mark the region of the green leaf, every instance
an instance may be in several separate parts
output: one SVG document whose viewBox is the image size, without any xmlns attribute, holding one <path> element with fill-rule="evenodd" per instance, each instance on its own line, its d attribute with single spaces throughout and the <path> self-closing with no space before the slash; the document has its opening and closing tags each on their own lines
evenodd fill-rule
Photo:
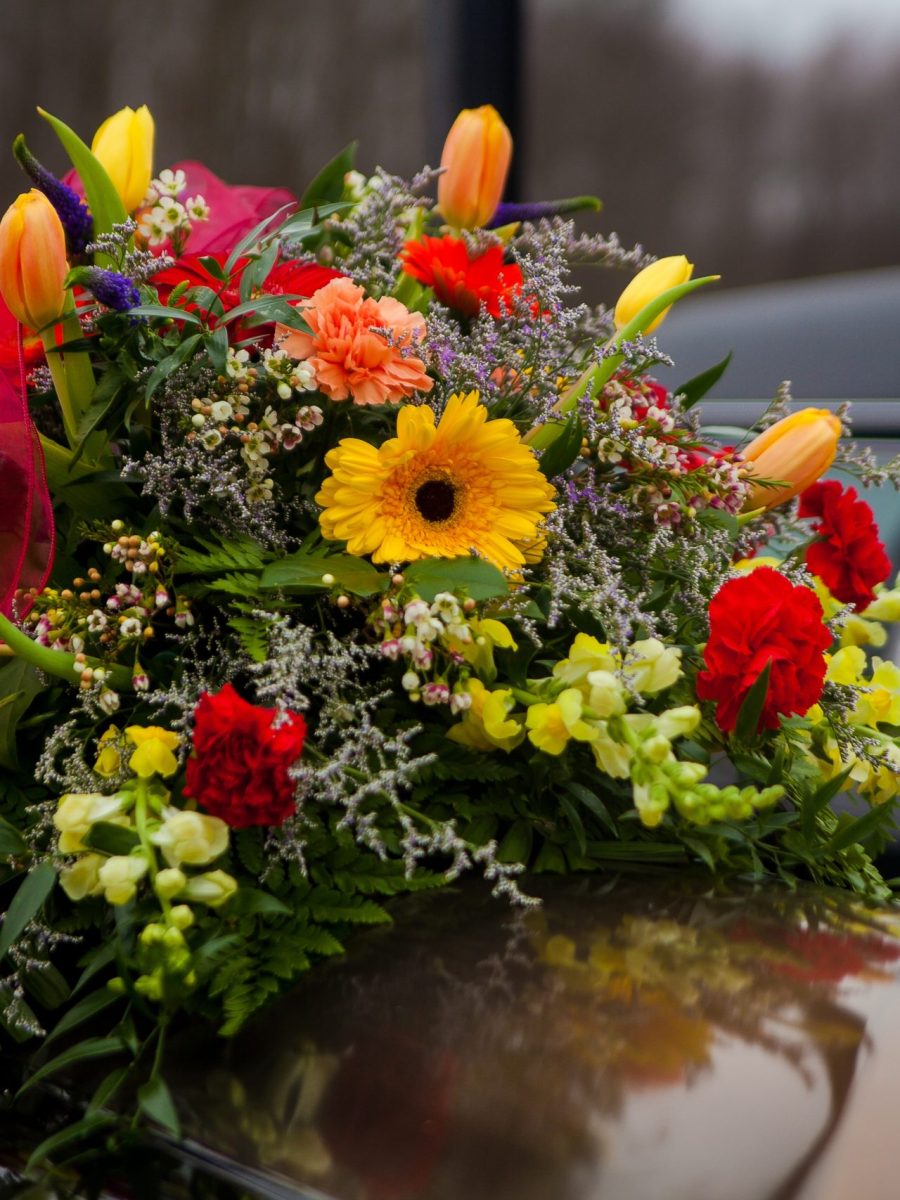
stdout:
<svg viewBox="0 0 900 1200">
<path fill-rule="evenodd" d="M 343 554 L 327 556 L 298 553 L 269 564 L 262 572 L 259 587 L 313 590 L 329 590 L 336 585 L 348 592 L 360 596 L 368 596 L 386 590 L 389 582 L 388 576 L 380 572 L 368 561 L 351 555 Z M 334 583 L 322 583 L 325 575 L 333 575 Z"/>
<path fill-rule="evenodd" d="M 194 334 L 182 341 L 173 352 L 159 362 L 148 377 L 143 387 L 145 397 L 148 402 L 160 384 L 175 370 L 186 362 L 193 355 L 201 340 L 203 335 L 199 334 Z"/>
<path fill-rule="evenodd" d="M 804 799 L 801 806 L 801 828 L 803 836 L 810 841 L 815 833 L 816 825 L 816 818 L 843 789 L 855 765 L 851 763 L 848 767 L 833 778 L 824 783 L 809 797 Z"/>
<path fill-rule="evenodd" d="M 110 232 L 114 225 L 124 223 L 128 217 L 122 201 L 105 169 L 89 148 L 72 129 L 57 118 L 39 108 L 38 112 L 50 124 L 66 151 L 83 184 L 86 198 L 94 222 L 94 236 Z M 107 255 L 97 254 L 96 260 L 114 267 L 118 265 Z"/>
<path fill-rule="evenodd" d="M 278 322 L 309 333 L 309 327 L 291 301 L 306 299 L 299 295 L 288 295 L 264 295 L 241 303 L 228 310 L 227 314 L 222 319 L 222 323 L 226 325 L 246 315 L 251 315 L 266 323 Z"/>
<path fill-rule="evenodd" d="M 276 239 L 257 257 L 247 265 L 241 276 L 240 283 L 240 300 L 245 301 L 251 298 L 255 291 L 262 286 L 275 264 L 281 251 L 280 243 Z"/>
<path fill-rule="evenodd" d="M 139 844 L 139 837 L 136 831 L 131 828 L 104 821 L 98 821 L 92 825 L 82 839 L 83 844 L 89 848 L 111 856 L 128 856 L 133 848 Z"/>
<path fill-rule="evenodd" d="M 567 816 L 575 834 L 581 856 L 586 855 L 587 847 L 584 826 L 581 817 L 572 801 L 563 793 L 559 798 L 561 808 Z"/>
<path fill-rule="evenodd" d="M 533 826 L 529 820 L 520 819 L 513 823 L 501 842 L 497 854 L 498 860 L 503 863 L 520 863 L 527 864 L 531 854 L 533 839 Z"/>
<path fill-rule="evenodd" d="M 25 1168 L 26 1173 L 38 1166 L 61 1150 L 85 1140 L 92 1134 L 112 1124 L 115 1119 L 109 1114 L 93 1113 L 68 1126 L 45 1139 L 31 1153 Z"/>
<path fill-rule="evenodd" d="M 745 697 L 738 714 L 735 726 L 734 736 L 743 741 L 748 741 L 756 737 L 768 692 L 771 669 L 771 659 L 757 678 Z"/>
<path fill-rule="evenodd" d="M 117 1037 L 96 1037 L 81 1042 L 58 1055 L 37 1069 L 18 1091 L 20 1095 L 37 1083 L 57 1071 L 65 1069 L 77 1063 L 122 1053 L 124 1049 L 123 1041 Z"/>
<path fill-rule="evenodd" d="M 73 990 L 73 995 L 79 993 L 92 978 L 115 960 L 115 945 L 111 943 L 105 943 L 91 950 L 80 959 L 78 965 L 85 967 Z"/>
<path fill-rule="evenodd" d="M 578 457 L 584 435 L 583 425 L 577 413 L 571 413 L 567 419 L 560 432 L 553 441 L 542 454 L 539 461 L 540 470 L 548 480 L 552 480 L 568 468 Z"/>
<path fill-rule="evenodd" d="M 893 819 L 890 804 L 872 809 L 857 819 L 841 818 L 841 824 L 837 831 L 824 848 L 825 852 L 831 854 L 863 841 L 881 828 L 890 825 Z"/>
<path fill-rule="evenodd" d="M 43 689 L 36 670 L 21 658 L 13 658 L 0 667 L 0 768 L 15 769 L 18 763 L 16 733 L 18 723 L 36 697 Z"/>
<path fill-rule="evenodd" d="M 414 588 L 420 597 L 431 602 L 440 591 L 465 591 L 468 596 L 476 600 L 484 600 L 507 595 L 509 590 L 506 578 L 498 568 L 486 560 L 473 557 L 459 557 L 450 559 L 421 559 L 404 569 L 405 583 Z"/>
<path fill-rule="evenodd" d="M 288 905 L 273 895 L 260 889 L 242 886 L 233 896 L 227 906 L 228 915 L 269 915 L 273 916 L 290 915 L 292 910 Z"/>
<path fill-rule="evenodd" d="M 0 858 L 20 857 L 29 853 L 27 845 L 18 830 L 5 819 L 0 816 Z"/>
<path fill-rule="evenodd" d="M 181 321 L 199 326 L 203 324 L 201 317 L 190 311 L 179 307 L 156 304 L 143 304 L 129 310 L 129 316 L 155 317 Z"/>
<path fill-rule="evenodd" d="M 562 875 L 567 874 L 567 866 L 565 856 L 560 848 L 553 843 L 545 840 L 533 864 L 533 870 L 538 873 L 554 873 Z"/>
<path fill-rule="evenodd" d="M 130 1067 L 124 1066 L 115 1069 L 104 1077 L 96 1089 L 87 1106 L 86 1115 L 91 1115 L 104 1109 L 107 1103 L 129 1075 Z"/>
<path fill-rule="evenodd" d="M 304 210 L 324 203 L 340 201 L 343 192 L 345 175 L 353 168 L 358 142 L 352 141 L 321 169 L 305 190 L 300 201 L 300 209 Z"/>
<path fill-rule="evenodd" d="M 221 375 L 225 375 L 227 367 L 228 333 L 225 324 L 221 324 L 205 337 L 205 346 L 214 370 Z"/>
<path fill-rule="evenodd" d="M 597 817 L 613 834 L 617 833 L 616 823 L 610 814 L 606 804 L 593 792 L 585 786 L 575 781 L 570 781 L 565 784 L 565 790 L 577 799 Z"/>
<path fill-rule="evenodd" d="M 45 1046 L 63 1034 L 68 1032 L 108 1007 L 122 1000 L 122 996 L 104 987 L 85 996 L 67 1011 L 46 1037 L 44 1041 Z"/>
<path fill-rule="evenodd" d="M 686 410 L 692 407 L 703 398 L 725 373 L 733 357 L 733 352 L 729 352 L 726 357 L 714 366 L 695 376 L 679 387 L 673 389 L 673 394 L 681 397 L 681 408 Z"/>
<path fill-rule="evenodd" d="M 209 275 L 221 282 L 228 282 L 229 277 L 218 260 L 218 259 L 211 255 L 209 256 L 201 256 L 199 260 L 201 264 Z"/>
<path fill-rule="evenodd" d="M 22 974 L 23 983 L 28 993 L 44 1010 L 52 1010 L 58 1008 L 68 1000 L 71 994 L 69 985 L 62 973 L 51 963 L 45 963 L 38 966 L 25 968 Z"/>
<path fill-rule="evenodd" d="M 148 1116 L 169 1132 L 176 1138 L 180 1136 L 180 1125 L 175 1107 L 168 1087 L 160 1076 L 155 1075 L 137 1090 L 140 1109 Z"/>
<path fill-rule="evenodd" d="M 28 924 L 39 912 L 50 893 L 56 880 L 56 870 L 50 862 L 44 862 L 31 870 L 24 879 L 11 902 L 0 932 L 0 960 L 4 957 Z"/>
<path fill-rule="evenodd" d="M 235 245 L 229 255 L 224 265 L 225 272 L 229 275 L 234 269 L 239 259 L 255 246 L 265 236 L 271 236 L 279 227 L 279 218 L 283 218 L 293 204 L 286 204 L 262 220 Z"/>
<path fill-rule="evenodd" d="M 86 441 L 102 422 L 114 404 L 127 381 L 125 376 L 116 368 L 111 368 L 104 373 L 97 384 L 89 406 L 80 419 L 76 433 L 77 440 L 73 462 L 83 453 Z"/>
<path fill-rule="evenodd" d="M 283 239 L 294 241 L 302 241 L 313 236 L 318 236 L 320 232 L 317 227 L 320 221 L 329 216 L 348 211 L 354 207 L 354 201 L 341 201 L 332 203 L 319 204 L 312 208 L 303 209 L 289 217 L 279 231 L 279 236 Z"/>
</svg>

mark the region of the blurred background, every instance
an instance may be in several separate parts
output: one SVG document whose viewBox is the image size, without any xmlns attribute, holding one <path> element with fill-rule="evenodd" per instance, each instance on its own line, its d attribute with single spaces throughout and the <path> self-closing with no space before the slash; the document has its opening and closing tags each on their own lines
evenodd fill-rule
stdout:
<svg viewBox="0 0 900 1200">
<path fill-rule="evenodd" d="M 158 123 L 158 167 L 180 158 L 199 157 L 230 182 L 280 183 L 299 190 L 345 142 L 358 137 L 362 170 L 379 163 L 402 175 L 439 158 L 442 136 L 459 106 L 499 100 L 516 136 L 517 169 L 509 198 L 526 199 L 596 192 L 606 206 L 593 225 L 658 254 L 686 252 L 701 271 L 720 270 L 729 286 L 900 263 L 900 2 L 892 0 L 718 0 L 479 0 L 333 0 L 320 5 L 289 0 L 197 0 L 178 6 L 135 5 L 118 0 L 42 0 L 38 7 L 0 0 L 4 25 L 0 51 L 0 134 L 7 143 L 21 130 L 47 166 L 63 168 L 61 152 L 33 109 L 38 103 L 68 121 L 89 141 L 101 119 L 124 104 L 149 103 Z M 1 196 L 12 199 L 23 184 L 10 154 L 0 159 Z"/>
</svg>

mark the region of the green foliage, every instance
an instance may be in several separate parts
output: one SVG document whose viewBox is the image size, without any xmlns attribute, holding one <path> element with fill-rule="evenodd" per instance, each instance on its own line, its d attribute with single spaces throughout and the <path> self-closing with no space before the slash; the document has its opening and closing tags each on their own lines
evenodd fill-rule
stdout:
<svg viewBox="0 0 900 1200">
<path fill-rule="evenodd" d="M 404 572 L 405 582 L 425 600 L 432 601 L 439 592 L 461 592 L 475 600 L 485 600 L 505 596 L 509 590 L 508 582 L 501 571 L 486 560 L 473 557 L 458 557 L 451 559 L 421 559 L 411 564 Z"/>
</svg>

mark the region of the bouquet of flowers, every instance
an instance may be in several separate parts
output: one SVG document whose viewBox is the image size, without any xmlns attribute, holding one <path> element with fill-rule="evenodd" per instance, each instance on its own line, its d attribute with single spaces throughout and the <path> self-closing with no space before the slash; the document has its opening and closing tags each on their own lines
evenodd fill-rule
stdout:
<svg viewBox="0 0 900 1200">
<path fill-rule="evenodd" d="M 228 186 L 195 161 L 153 172 L 153 121 L 146 107 L 110 116 L 88 145 L 61 120 L 42 112 L 73 163 L 68 176 L 54 176 L 17 137 L 13 150 L 33 184 L 0 221 L 0 651 L 0 878 L 6 909 L 0 932 L 0 1019 L 6 1036 L 36 1048 L 27 1087 L 83 1060 L 112 1060 L 84 1117 L 37 1149 L 43 1158 L 114 1122 L 109 1106 L 131 1095 L 145 1116 L 177 1130 L 162 1052 L 172 1022 L 212 1020 L 225 1036 L 362 926 L 389 921 L 388 898 L 481 872 L 497 894 L 529 904 L 528 873 L 671 867 L 844 885 L 871 902 L 891 896 L 872 859 L 888 837 L 900 774 L 900 670 L 877 656 L 900 604 L 870 510 L 851 486 L 820 478 L 836 460 L 865 484 L 900 481 L 900 469 L 846 443 L 846 411 L 793 410 L 785 384 L 753 435 L 730 447 L 705 436 L 696 404 L 726 369 L 724 362 L 670 392 L 651 375 L 667 359 L 653 334 L 672 305 L 716 277 L 696 278 L 685 256 L 656 259 L 609 236 L 578 234 L 571 213 L 599 204 L 590 197 L 522 206 L 500 203 L 513 145 L 494 109 L 464 110 L 448 134 L 440 167 L 409 180 L 354 172 L 351 147 L 327 164 L 299 199 L 283 189 Z M 586 263 L 633 273 L 612 312 L 578 303 L 570 268 Z M 857 807 L 836 813 L 831 802 L 849 791 Z"/>
</svg>

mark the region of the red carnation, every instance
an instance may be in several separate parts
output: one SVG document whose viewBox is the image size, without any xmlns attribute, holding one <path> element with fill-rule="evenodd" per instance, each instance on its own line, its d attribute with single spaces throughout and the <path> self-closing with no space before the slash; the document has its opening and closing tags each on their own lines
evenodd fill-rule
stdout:
<svg viewBox="0 0 900 1200">
<path fill-rule="evenodd" d="M 294 786 L 287 769 L 301 756 L 306 732 L 306 722 L 301 714 L 252 705 L 241 698 L 231 684 L 226 684 L 217 694 L 203 693 L 194 713 L 193 756 L 188 760 L 185 795 L 194 798 L 208 812 L 222 819 L 233 828 L 261 825 L 281 825 L 294 811 Z"/>
<path fill-rule="evenodd" d="M 522 290 L 523 278 L 520 268 L 514 264 L 504 264 L 502 247 L 494 245 L 472 259 L 465 241 L 450 236 L 438 237 L 425 236 L 420 240 L 406 242 L 401 258 L 405 272 L 423 284 L 432 288 L 439 301 L 469 317 L 477 315 L 482 305 L 491 316 L 497 318 L 512 311 L 514 300 Z"/>
<path fill-rule="evenodd" d="M 716 720 L 722 731 L 733 731 L 745 697 L 768 664 L 770 668 L 768 691 L 759 723 L 763 728 L 778 728 L 780 715 L 804 714 L 821 696 L 826 667 L 823 655 L 834 639 L 824 623 L 821 603 L 810 588 L 793 584 L 772 568 L 761 567 L 725 583 L 714 596 L 709 606 L 710 634 L 704 653 L 707 670 L 697 676 L 697 697 L 717 702 Z"/>
<path fill-rule="evenodd" d="M 156 274 L 152 281 L 158 292 L 160 303 L 167 304 L 169 295 L 178 284 L 187 283 L 191 287 L 203 287 L 211 289 L 215 293 L 226 312 L 241 304 L 240 287 L 243 273 L 251 261 L 247 258 L 240 258 L 231 272 L 228 282 L 224 283 L 210 272 L 198 255 L 184 255 L 171 267 Z M 341 273 L 331 268 L 296 260 L 282 260 L 273 267 L 259 288 L 262 295 L 294 295 L 309 297 L 332 280 L 341 277 Z M 242 320 L 230 325 L 230 336 L 233 341 L 264 333 L 263 328 L 248 329 Z M 201 313 L 211 326 L 216 326 L 216 317 L 198 304 L 191 302 L 181 306 Z M 224 268 L 226 254 L 218 254 L 204 257 L 212 257 Z"/>
<path fill-rule="evenodd" d="M 798 516 L 819 518 L 812 527 L 821 539 L 807 547 L 806 562 L 809 569 L 821 579 L 836 598 L 861 612 L 875 599 L 874 585 L 887 580 L 891 566 L 883 544 L 879 538 L 871 507 L 859 498 L 854 487 L 845 488 L 837 481 L 816 482 L 801 494 Z"/>
</svg>

